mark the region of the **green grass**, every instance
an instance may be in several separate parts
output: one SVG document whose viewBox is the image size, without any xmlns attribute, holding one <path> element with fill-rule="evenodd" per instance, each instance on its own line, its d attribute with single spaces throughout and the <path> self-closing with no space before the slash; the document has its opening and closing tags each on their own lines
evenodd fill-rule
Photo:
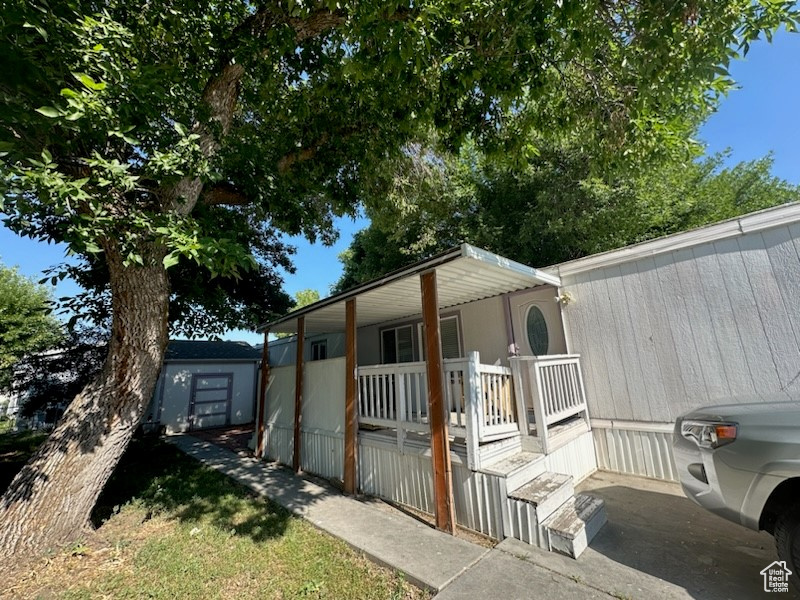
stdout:
<svg viewBox="0 0 800 600">
<path fill-rule="evenodd" d="M 151 439 L 133 442 L 100 499 L 93 517 L 98 533 L 76 543 L 37 572 L 35 578 L 18 583 L 14 591 L 22 597 L 55 597 L 73 600 L 95 598 L 209 599 L 286 598 L 420 598 L 428 595 L 409 585 L 400 575 L 374 565 L 340 541 L 325 534 L 271 502 L 255 496 L 225 476 L 203 466 L 166 444 Z"/>
</svg>

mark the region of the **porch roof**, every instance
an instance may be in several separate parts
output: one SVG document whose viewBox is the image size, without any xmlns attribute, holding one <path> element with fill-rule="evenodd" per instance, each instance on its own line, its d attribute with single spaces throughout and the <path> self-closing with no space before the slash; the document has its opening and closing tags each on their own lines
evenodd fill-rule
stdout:
<svg viewBox="0 0 800 600">
<path fill-rule="evenodd" d="M 260 326 L 259 331 L 268 330 L 274 333 L 297 333 L 297 317 L 305 316 L 305 329 L 307 333 L 328 333 L 344 331 L 346 300 L 357 298 L 356 312 L 358 326 L 366 326 L 420 314 L 422 310 L 419 273 L 436 269 L 439 307 L 443 309 L 509 292 L 545 284 L 560 286 L 559 277 L 533 268 L 467 244 L 462 245 L 415 264 L 354 288 L 301 308 Z"/>
</svg>

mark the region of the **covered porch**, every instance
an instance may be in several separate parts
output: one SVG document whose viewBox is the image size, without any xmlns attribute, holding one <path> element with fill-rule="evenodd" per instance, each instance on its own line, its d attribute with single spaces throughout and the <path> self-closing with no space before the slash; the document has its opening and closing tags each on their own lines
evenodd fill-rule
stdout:
<svg viewBox="0 0 800 600">
<path fill-rule="evenodd" d="M 589 430 L 578 355 L 518 356 L 511 332 L 511 294 L 541 288 L 551 304 L 560 284 L 558 278 L 466 244 L 384 278 L 295 311 L 265 325 L 265 357 L 269 332 L 296 334 L 296 364 L 271 368 L 264 364 L 256 442 L 256 453 L 316 474 L 341 480 L 346 493 L 363 491 L 433 514 L 438 528 L 452 532 L 456 522 L 501 540 L 512 529 L 528 531 L 523 537 L 533 544 L 544 535 L 528 499 L 514 500 L 505 496 L 545 472 L 573 465 L 578 480 L 593 470 L 595 463 Z M 463 339 L 458 358 L 444 358 L 440 317 L 455 309 L 498 298 L 492 318 L 487 313 L 471 342 L 490 335 L 501 341 L 502 349 L 486 358 Z M 345 335 L 345 356 L 309 361 L 302 345 L 308 335 L 332 332 Z M 399 339 L 391 353 L 382 346 L 385 328 L 401 323 L 405 328 L 417 316 L 418 353 L 401 346 Z M 572 475 L 561 475 L 559 507 L 572 493 Z M 558 449 L 571 441 L 570 456 Z"/>
</svg>

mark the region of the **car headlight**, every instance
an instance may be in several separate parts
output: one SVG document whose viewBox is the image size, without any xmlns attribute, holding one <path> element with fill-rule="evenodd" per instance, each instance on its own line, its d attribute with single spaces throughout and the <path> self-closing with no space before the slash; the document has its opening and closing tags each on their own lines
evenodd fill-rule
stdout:
<svg viewBox="0 0 800 600">
<path fill-rule="evenodd" d="M 736 440 L 738 429 L 737 423 L 726 422 L 706 421 L 688 420 L 681 423 L 681 435 L 685 438 L 695 442 L 700 448 L 714 449 L 727 444 L 731 443 Z"/>
</svg>

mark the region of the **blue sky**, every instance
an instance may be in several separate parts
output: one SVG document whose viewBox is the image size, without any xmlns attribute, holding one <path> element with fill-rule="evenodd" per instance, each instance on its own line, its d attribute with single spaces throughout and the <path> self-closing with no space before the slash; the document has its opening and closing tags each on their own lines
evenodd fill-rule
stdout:
<svg viewBox="0 0 800 600">
<path fill-rule="evenodd" d="M 700 139 L 707 144 L 707 150 L 710 154 L 731 147 L 730 164 L 762 157 L 772 150 L 775 160 L 773 174 L 796 184 L 800 184 L 800 119 L 796 116 L 800 104 L 800 79 L 797 66 L 800 61 L 800 35 L 780 32 L 770 44 L 759 42 L 753 44 L 747 57 L 732 64 L 731 74 L 741 87 L 723 100 L 718 112 L 712 116 L 700 131 Z M 348 246 L 353 234 L 368 224 L 365 218 L 336 220 L 341 237 L 333 247 L 311 244 L 301 238 L 288 238 L 298 248 L 294 260 L 297 269 L 295 274 L 284 274 L 285 288 L 291 295 L 302 289 L 314 288 L 325 296 L 342 273 L 337 255 Z M 64 247 L 22 239 L 0 226 L 0 260 L 7 265 L 17 266 L 22 274 L 38 279 L 44 276 L 42 271 L 64 261 Z M 260 336 L 252 333 L 236 331 L 228 334 L 227 339 L 240 339 L 254 343 L 260 342 Z M 57 297 L 75 293 L 78 287 L 66 280 L 59 284 L 54 292 Z"/>
</svg>

